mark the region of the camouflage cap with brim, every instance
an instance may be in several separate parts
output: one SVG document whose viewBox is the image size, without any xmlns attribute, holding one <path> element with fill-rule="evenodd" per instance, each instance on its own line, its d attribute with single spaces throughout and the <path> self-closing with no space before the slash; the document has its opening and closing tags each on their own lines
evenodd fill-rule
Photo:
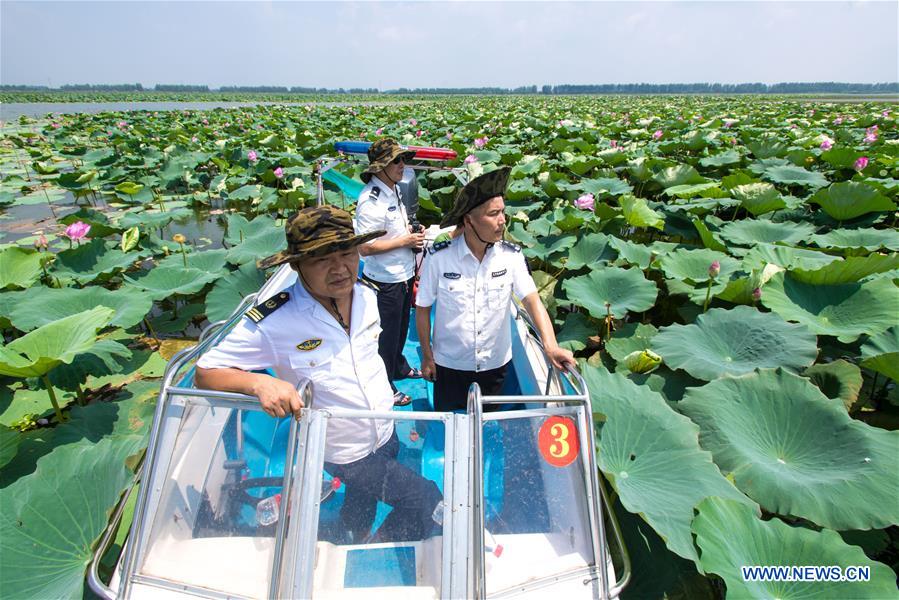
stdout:
<svg viewBox="0 0 899 600">
<path fill-rule="evenodd" d="M 351 215 L 345 211 L 330 205 L 302 209 L 290 218 L 286 226 L 287 249 L 257 262 L 257 266 L 262 269 L 307 258 L 322 256 L 335 251 L 344 250 L 368 242 L 384 235 L 386 231 L 378 230 L 359 235 L 355 234 Z"/>
<path fill-rule="evenodd" d="M 502 167 L 483 174 L 472 180 L 462 188 L 456 197 L 454 204 L 441 221 L 440 226 L 445 227 L 461 224 L 465 214 L 491 199 L 495 197 L 504 195 L 507 184 L 511 171 L 511 167 Z"/>
<path fill-rule="evenodd" d="M 361 173 L 361 178 L 364 182 L 368 183 L 372 175 L 384 169 L 394 160 L 399 156 L 403 156 L 405 161 L 408 162 L 414 157 L 416 152 L 398 144 L 396 141 L 390 138 L 383 138 L 372 143 L 367 152 L 369 161 L 369 166 Z"/>
</svg>

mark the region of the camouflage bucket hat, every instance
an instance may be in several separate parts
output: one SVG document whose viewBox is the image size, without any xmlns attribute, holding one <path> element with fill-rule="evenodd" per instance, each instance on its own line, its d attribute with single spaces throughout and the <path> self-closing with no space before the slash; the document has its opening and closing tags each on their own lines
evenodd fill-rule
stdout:
<svg viewBox="0 0 899 600">
<path fill-rule="evenodd" d="M 257 266 L 262 269 L 309 257 L 321 256 L 334 251 L 347 249 L 382 236 L 387 232 L 379 230 L 360 235 L 355 235 L 351 215 L 345 211 L 329 205 L 317 207 L 302 209 L 289 219 L 286 226 L 287 249 L 257 262 Z"/>
<path fill-rule="evenodd" d="M 415 151 L 399 145 L 396 141 L 390 138 L 383 138 L 372 143 L 367 152 L 369 161 L 369 165 L 361 175 L 361 179 L 367 183 L 373 174 L 382 170 L 399 156 L 402 156 L 406 162 L 410 161 L 415 155 Z"/>
<path fill-rule="evenodd" d="M 440 224 L 441 228 L 453 225 L 461 225 L 464 215 L 492 198 L 504 195 L 508 179 L 511 172 L 511 167 L 503 167 L 481 175 L 471 181 L 462 188 L 456 198 L 452 209 L 447 212 Z"/>
</svg>

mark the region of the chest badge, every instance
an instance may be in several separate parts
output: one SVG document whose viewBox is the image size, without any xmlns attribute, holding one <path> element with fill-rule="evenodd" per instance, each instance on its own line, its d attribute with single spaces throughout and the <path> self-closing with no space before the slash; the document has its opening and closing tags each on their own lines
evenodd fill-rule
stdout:
<svg viewBox="0 0 899 600">
<path fill-rule="evenodd" d="M 390 206 L 388 209 L 388 211 L 392 212 L 397 210 L 397 207 L 395 206 Z"/>
<path fill-rule="evenodd" d="M 443 277 L 450 279 L 456 280 L 461 278 L 461 274 L 460 273 L 450 272 L 443 272 Z"/>
<path fill-rule="evenodd" d="M 315 349 L 319 347 L 322 343 L 322 339 L 318 338 L 306 340 L 296 345 L 296 348 L 301 351 L 310 351 Z"/>
<path fill-rule="evenodd" d="M 492 272 L 491 274 L 493 278 L 501 277 L 507 273 L 507 269 L 501 269 L 503 270 Z"/>
</svg>

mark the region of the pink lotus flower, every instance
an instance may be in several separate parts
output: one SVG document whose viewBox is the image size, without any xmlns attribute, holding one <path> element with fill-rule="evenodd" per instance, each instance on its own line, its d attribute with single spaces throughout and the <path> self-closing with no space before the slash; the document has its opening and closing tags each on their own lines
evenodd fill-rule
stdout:
<svg viewBox="0 0 899 600">
<path fill-rule="evenodd" d="M 209 124 L 208 120 L 204 118 L 202 121 L 202 122 L 204 125 L 208 125 Z"/>
<path fill-rule="evenodd" d="M 574 203 L 576 207 L 583 210 L 594 211 L 595 199 L 593 193 L 586 193 L 576 199 Z"/>
<path fill-rule="evenodd" d="M 383 128 L 379 128 L 375 131 L 375 135 L 379 136 L 382 135 L 383 131 Z"/>
<path fill-rule="evenodd" d="M 610 143 L 611 148 L 617 148 L 618 146 L 618 142 L 615 140 L 611 140 Z"/>
<path fill-rule="evenodd" d="M 258 160 L 258 156 L 256 152 L 252 150 L 250 150 L 247 155 L 248 161 L 252 163 L 256 162 Z"/>
<path fill-rule="evenodd" d="M 708 273 L 711 278 L 715 278 L 719 275 L 721 266 L 719 260 L 714 260 L 710 265 L 708 269 Z"/>
<path fill-rule="evenodd" d="M 859 172 L 863 170 L 868 166 L 869 160 L 866 156 L 862 156 L 857 159 L 854 164 L 855 170 Z"/>
<path fill-rule="evenodd" d="M 423 131 L 420 129 L 418 129 L 415 134 L 416 136 L 420 138 L 423 135 Z"/>
<path fill-rule="evenodd" d="M 889 112 L 888 110 L 884 110 L 882 113 L 882 117 L 884 118 L 888 118 L 890 113 Z"/>
<path fill-rule="evenodd" d="M 652 135 L 653 140 L 657 140 L 661 139 L 663 135 L 663 131 L 660 129 L 656 130 Z"/>
<path fill-rule="evenodd" d="M 863 142 L 870 144 L 876 142 L 878 138 L 877 134 L 873 132 L 870 132 L 865 135 Z"/>
<path fill-rule="evenodd" d="M 762 295 L 762 292 L 760 288 L 757 287 L 753 289 L 752 293 L 752 297 L 753 301 L 757 302 L 761 299 Z"/>
<path fill-rule="evenodd" d="M 275 168 L 273 172 L 274 176 L 278 179 L 279 179 L 283 178 L 284 174 L 283 168 L 279 166 L 279 167 Z"/>
<path fill-rule="evenodd" d="M 86 237 L 91 228 L 90 225 L 80 221 L 76 221 L 65 228 L 63 235 L 64 235 L 73 241 L 79 241 Z"/>
<path fill-rule="evenodd" d="M 836 125 L 841 125 L 843 121 L 843 119 L 842 117 L 838 117 L 833 120 L 833 124 Z"/>
<path fill-rule="evenodd" d="M 61 127 L 62 126 L 58 123 L 55 123 L 55 122 L 51 124 L 51 126 L 53 129 L 57 129 Z"/>
<path fill-rule="evenodd" d="M 195 143 L 199 140 L 198 139 L 196 136 L 193 136 L 191 139 L 192 142 Z"/>
<path fill-rule="evenodd" d="M 469 154 L 464 160 L 464 164 L 470 164 L 476 162 L 478 162 L 478 158 L 473 154 Z"/>
<path fill-rule="evenodd" d="M 820 149 L 825 150 L 829 150 L 833 147 L 833 143 L 830 139 L 826 139 L 820 143 Z"/>
<path fill-rule="evenodd" d="M 39 238 L 34 241 L 34 247 L 39 250 L 46 250 L 48 247 L 48 241 L 44 234 L 42 233 Z"/>
<path fill-rule="evenodd" d="M 125 121 L 121 121 L 117 123 L 117 125 L 119 128 L 123 128 L 127 127 L 127 123 Z"/>
<path fill-rule="evenodd" d="M 478 148 L 482 148 L 487 144 L 488 138 L 489 137 L 485 136 L 480 138 L 476 138 L 474 141 L 474 145 Z"/>
<path fill-rule="evenodd" d="M 451 132 L 447 132 L 445 136 L 447 140 L 452 140 L 453 138 L 453 133 Z"/>
<path fill-rule="evenodd" d="M 413 126 L 417 126 L 417 120 L 413 118 L 411 120 L 410 118 L 409 124 Z"/>
</svg>

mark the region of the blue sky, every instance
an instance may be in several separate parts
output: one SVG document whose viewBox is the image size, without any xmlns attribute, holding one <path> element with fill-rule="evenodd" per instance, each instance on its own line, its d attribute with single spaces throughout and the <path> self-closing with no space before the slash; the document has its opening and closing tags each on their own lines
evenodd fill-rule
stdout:
<svg viewBox="0 0 899 600">
<path fill-rule="evenodd" d="M 211 85 L 275 85 L 329 87 L 448 87 L 649 82 L 740 82 L 821 81 L 874 82 L 899 80 L 899 2 L 750 2 L 272 2 L 22 1 L 0 0 L 0 83 L 60 86 L 69 83 L 190 83 Z"/>
</svg>

